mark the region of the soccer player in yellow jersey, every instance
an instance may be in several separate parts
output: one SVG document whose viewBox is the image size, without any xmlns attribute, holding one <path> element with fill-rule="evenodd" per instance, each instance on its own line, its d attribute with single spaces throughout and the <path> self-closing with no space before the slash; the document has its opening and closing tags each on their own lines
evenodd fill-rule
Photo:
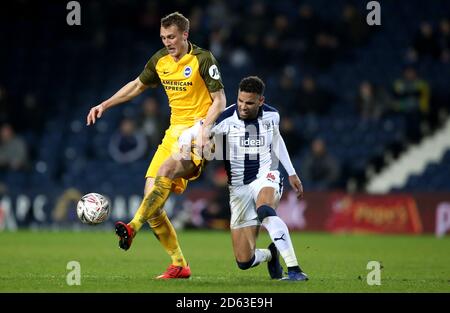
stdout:
<svg viewBox="0 0 450 313">
<path fill-rule="evenodd" d="M 108 109 L 116 105 L 130 100 L 137 96 L 150 87 L 156 87 L 161 83 L 168 97 L 171 110 L 170 125 L 153 158 L 146 174 L 145 196 L 132 221 L 127 224 L 119 221 L 115 226 L 116 233 L 119 237 L 119 247 L 125 250 L 129 249 L 133 239 L 142 226 L 148 222 L 155 235 L 172 259 L 172 263 L 163 274 L 158 276 L 159 279 L 184 278 L 190 277 L 191 271 L 178 242 L 177 235 L 163 207 L 171 192 L 181 193 L 185 190 L 188 180 L 194 179 L 199 176 L 202 164 L 202 158 L 180 159 L 174 156 L 173 152 L 178 152 L 178 138 L 183 131 L 191 127 L 199 120 L 204 121 L 197 137 L 197 146 L 201 148 L 209 141 L 209 129 L 226 106 L 226 100 L 217 62 L 210 52 L 196 46 L 188 41 L 189 29 L 189 20 L 179 13 L 175 12 L 161 19 L 160 36 L 165 47 L 154 54 L 148 62 L 139 77 L 125 85 L 112 97 L 91 109 L 87 117 L 87 125 L 93 124 Z"/>
</svg>

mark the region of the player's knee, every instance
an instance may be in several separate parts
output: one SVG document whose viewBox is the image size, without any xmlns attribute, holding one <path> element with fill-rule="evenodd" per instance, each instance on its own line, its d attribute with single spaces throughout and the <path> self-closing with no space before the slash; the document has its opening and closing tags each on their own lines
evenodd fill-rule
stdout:
<svg viewBox="0 0 450 313">
<path fill-rule="evenodd" d="M 159 168 L 157 176 L 161 176 L 171 178 L 173 178 L 175 173 L 175 171 L 174 166 L 170 163 L 165 163 Z"/>
<path fill-rule="evenodd" d="M 276 211 L 271 207 L 267 205 L 263 205 L 257 208 L 257 210 L 258 219 L 261 223 L 266 217 L 271 216 L 277 216 Z"/>
<path fill-rule="evenodd" d="M 237 260 L 236 261 L 238 267 L 242 270 L 246 270 L 252 267 L 252 266 L 254 262 L 255 256 L 253 256 L 250 260 L 245 262 L 241 262 Z"/>
</svg>

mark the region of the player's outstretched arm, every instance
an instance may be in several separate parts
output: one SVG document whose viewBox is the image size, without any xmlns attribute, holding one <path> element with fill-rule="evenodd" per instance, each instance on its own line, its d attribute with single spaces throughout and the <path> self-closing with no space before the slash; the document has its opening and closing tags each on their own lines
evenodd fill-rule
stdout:
<svg viewBox="0 0 450 313">
<path fill-rule="evenodd" d="M 288 153 L 287 148 L 281 134 L 278 134 L 279 146 L 279 153 L 278 157 L 282 164 L 286 170 L 289 176 L 289 182 L 291 186 L 296 193 L 298 199 L 304 198 L 303 197 L 303 187 L 301 181 L 295 171 Z"/>
<path fill-rule="evenodd" d="M 181 158 L 185 159 L 189 159 L 191 155 L 192 146 L 192 142 L 196 137 L 199 132 L 199 130 L 201 126 L 202 121 L 199 121 L 191 127 L 182 132 L 178 140 L 179 149 Z"/>
<path fill-rule="evenodd" d="M 289 182 L 291 186 L 296 193 L 298 199 L 303 198 L 303 187 L 301 181 L 296 173 L 291 161 L 287 148 L 283 139 L 277 128 L 274 134 L 274 143 L 275 153 L 278 158 L 287 172 L 289 176 Z"/>
<path fill-rule="evenodd" d="M 213 125 L 213 124 L 221 113 L 225 110 L 226 104 L 226 97 L 224 91 L 224 89 L 220 89 L 220 90 L 210 93 L 211 97 L 213 101 L 211 106 L 208 111 L 206 117 L 203 122 L 204 127 L 209 127 Z"/>
<path fill-rule="evenodd" d="M 294 175 L 290 175 L 288 179 L 291 186 L 296 193 L 298 199 L 302 199 L 303 197 L 303 187 L 301 181 L 297 175 L 295 173 Z"/>
<path fill-rule="evenodd" d="M 223 89 L 218 90 L 218 91 L 210 93 L 211 97 L 213 101 L 201 126 L 196 142 L 198 146 L 203 147 L 209 142 L 210 132 L 211 128 L 216 120 L 219 116 L 225 109 L 226 105 L 226 97 Z"/>
<path fill-rule="evenodd" d="M 87 116 L 87 125 L 95 124 L 97 118 L 100 118 L 105 111 L 111 107 L 121 103 L 123 103 L 132 99 L 140 94 L 150 86 L 148 86 L 143 84 L 139 78 L 139 77 L 134 80 L 128 83 L 124 86 L 111 97 L 100 104 L 96 106 L 92 107 Z"/>
</svg>

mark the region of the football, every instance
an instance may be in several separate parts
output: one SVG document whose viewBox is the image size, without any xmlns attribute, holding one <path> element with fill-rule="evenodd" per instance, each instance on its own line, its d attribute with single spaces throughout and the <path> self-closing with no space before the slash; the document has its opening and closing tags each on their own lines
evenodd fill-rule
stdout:
<svg viewBox="0 0 450 313">
<path fill-rule="evenodd" d="M 81 222 L 85 224 L 94 225 L 100 224 L 105 221 L 108 217 L 110 213 L 110 207 L 109 202 L 106 197 L 100 194 L 96 193 L 88 193 L 81 198 L 78 202 L 77 207 L 77 215 Z"/>
</svg>

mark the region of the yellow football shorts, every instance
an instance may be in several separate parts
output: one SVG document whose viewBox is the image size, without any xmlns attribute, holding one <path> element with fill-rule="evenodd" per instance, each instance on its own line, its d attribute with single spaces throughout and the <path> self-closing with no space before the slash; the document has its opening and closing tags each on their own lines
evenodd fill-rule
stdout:
<svg viewBox="0 0 450 313">
<path fill-rule="evenodd" d="M 162 141 L 154 155 L 146 173 L 146 178 L 152 177 L 156 177 L 158 170 L 161 166 L 171 155 L 180 151 L 178 143 L 178 139 L 182 132 L 190 127 L 192 125 L 170 125 L 170 127 L 166 130 L 165 135 Z M 191 176 L 183 178 L 178 178 L 174 180 L 172 187 L 172 191 L 178 194 L 183 193 L 187 186 L 189 180 L 194 180 L 200 176 L 203 167 L 205 163 L 205 159 L 202 159 L 198 157 L 195 157 L 193 150 L 191 153 L 191 159 L 196 166 L 196 170 Z"/>
</svg>

